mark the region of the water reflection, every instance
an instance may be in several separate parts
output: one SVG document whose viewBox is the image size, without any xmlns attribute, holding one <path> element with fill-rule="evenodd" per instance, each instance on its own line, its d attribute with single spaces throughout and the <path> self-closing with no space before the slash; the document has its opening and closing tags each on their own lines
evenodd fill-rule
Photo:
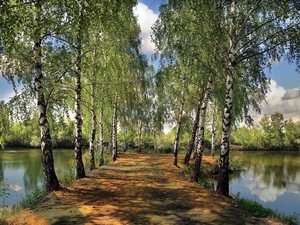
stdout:
<svg viewBox="0 0 300 225">
<path fill-rule="evenodd" d="M 261 175 L 263 174 L 258 175 L 254 173 L 253 169 L 252 168 L 246 172 L 244 175 L 244 179 L 247 179 L 251 182 L 245 183 L 245 187 L 249 189 L 251 194 L 253 195 L 257 195 L 261 201 L 268 202 L 274 202 L 277 198 L 278 196 L 283 194 L 285 192 L 284 188 L 279 187 L 279 189 L 277 185 L 272 185 L 274 182 L 273 178 L 275 177 L 267 173 L 267 180 L 265 180 L 265 176 Z"/>
<path fill-rule="evenodd" d="M 245 171 L 242 171 L 238 177 L 231 177 L 230 186 L 231 192 L 236 195 L 239 191 L 241 197 L 243 197 L 258 201 L 262 205 L 286 214 L 291 215 L 295 212 L 299 213 L 300 211 L 299 207 L 300 199 L 300 154 L 291 152 L 231 152 L 231 158 L 243 163 Z M 288 201 L 285 199 L 290 199 L 291 197 L 295 201 Z"/>
</svg>

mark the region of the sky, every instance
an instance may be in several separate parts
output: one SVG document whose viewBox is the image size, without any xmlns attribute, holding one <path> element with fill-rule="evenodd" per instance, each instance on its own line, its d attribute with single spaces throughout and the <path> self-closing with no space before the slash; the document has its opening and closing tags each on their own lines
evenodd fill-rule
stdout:
<svg viewBox="0 0 300 225">
<path fill-rule="evenodd" d="M 252 113 L 251 115 L 257 125 L 257 123 L 264 114 L 270 115 L 277 111 L 283 114 L 285 119 L 292 119 L 295 121 L 300 121 L 300 73 L 296 73 L 296 66 L 283 60 L 284 61 L 277 62 L 272 68 L 270 73 L 266 69 L 266 74 L 271 80 L 270 92 L 266 95 L 266 102 L 262 104 L 261 114 Z M 155 46 L 151 41 L 151 27 L 158 17 L 159 13 L 159 6 L 165 0 L 140 0 L 136 8 L 134 9 L 141 27 L 142 46 L 142 50 L 145 54 L 150 55 L 154 53 Z M 4 78 L 0 76 L 0 100 L 7 100 L 14 95 L 13 87 L 7 83 Z"/>
</svg>

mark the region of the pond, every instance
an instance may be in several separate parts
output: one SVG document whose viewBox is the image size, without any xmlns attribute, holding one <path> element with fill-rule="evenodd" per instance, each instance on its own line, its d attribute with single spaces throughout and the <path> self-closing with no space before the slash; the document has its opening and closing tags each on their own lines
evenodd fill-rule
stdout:
<svg viewBox="0 0 300 225">
<path fill-rule="evenodd" d="M 6 205 L 10 208 L 13 204 L 19 204 L 21 200 L 25 195 L 27 193 L 35 189 L 43 184 L 44 180 L 41 164 L 41 155 L 39 149 L 12 149 L 10 150 L 0 150 L 0 181 L 2 185 L 9 184 L 8 190 L 6 192 L 8 198 L 0 198 L 0 206 Z M 74 151 L 71 149 L 54 149 L 53 152 L 54 159 L 56 172 L 58 177 L 69 171 L 73 167 L 74 169 Z"/>
<path fill-rule="evenodd" d="M 236 175 L 232 175 L 230 179 L 230 191 L 232 195 L 238 195 L 241 197 L 253 200 L 266 207 L 288 215 L 292 215 L 295 213 L 299 213 L 298 222 L 300 224 L 300 152 L 250 152 L 244 151 L 246 152 L 231 152 L 230 157 L 233 160 L 242 163 L 245 170 Z"/>
</svg>

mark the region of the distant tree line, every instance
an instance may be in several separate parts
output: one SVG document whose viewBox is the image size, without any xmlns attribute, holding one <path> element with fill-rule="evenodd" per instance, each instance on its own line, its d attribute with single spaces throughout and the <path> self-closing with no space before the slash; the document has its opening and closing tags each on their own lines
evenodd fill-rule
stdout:
<svg viewBox="0 0 300 225">
<path fill-rule="evenodd" d="M 276 112 L 271 115 L 263 115 L 258 125 L 250 127 L 242 126 L 244 127 L 237 128 L 233 131 L 232 136 L 231 143 L 238 145 L 242 149 L 247 149 L 252 150 L 256 149 L 267 150 L 300 150 L 300 121 L 295 122 L 290 119 L 285 121 L 283 114 L 278 112 Z"/>
</svg>

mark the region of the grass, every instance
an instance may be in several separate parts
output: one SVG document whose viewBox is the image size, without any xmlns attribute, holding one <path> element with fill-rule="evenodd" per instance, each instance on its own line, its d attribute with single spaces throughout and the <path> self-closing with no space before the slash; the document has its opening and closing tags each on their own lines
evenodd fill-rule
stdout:
<svg viewBox="0 0 300 225">
<path fill-rule="evenodd" d="M 9 211 L 7 206 L 5 200 L 9 195 L 8 190 L 9 192 L 9 184 L 7 184 L 4 182 L 8 179 L 3 179 L 2 183 L 0 183 L 0 198 L 2 198 L 2 202 L 0 204 L 0 213 L 1 211 L 0 220 L 0 224 L 3 224 L 3 220 L 9 216 Z M 1 177 L 0 177 L 1 180 L 3 178 Z"/>
<path fill-rule="evenodd" d="M 74 169 L 70 168 L 67 173 L 65 173 L 62 177 L 58 177 L 59 183 L 61 187 L 67 187 L 71 186 L 76 179 L 75 173 Z"/>
<path fill-rule="evenodd" d="M 32 208 L 36 205 L 43 199 L 47 196 L 47 194 L 45 186 L 44 186 L 37 188 L 29 193 L 26 194 L 22 199 L 20 205 L 22 209 L 31 208 Z M 59 177 L 58 176 L 59 183 L 61 187 L 67 187 L 71 186 L 76 179 L 76 177 L 74 169 L 70 168 L 68 172 L 66 172 L 63 176 Z M 83 160 L 85 163 L 85 165 L 89 165 L 89 154 L 87 151 L 83 156 Z M 104 161 L 108 164 L 111 160 L 108 156 L 108 154 L 104 154 Z M 100 158 L 99 154 L 95 154 L 95 161 L 98 162 Z"/>
<path fill-rule="evenodd" d="M 297 223 L 297 220 L 299 216 L 299 214 L 295 213 L 292 215 L 288 216 L 283 213 L 280 213 L 275 210 L 273 210 L 269 208 L 265 208 L 260 204 L 254 201 L 248 199 L 242 198 L 239 197 L 239 193 L 238 193 L 231 202 L 232 203 L 236 205 L 242 209 L 247 211 L 251 213 L 253 215 L 259 217 L 266 217 L 285 222 L 291 221 L 295 223 Z"/>
<path fill-rule="evenodd" d="M 88 150 L 83 154 L 82 159 L 85 166 L 85 169 L 88 170 L 89 168 L 90 163 L 89 160 L 89 150 Z M 110 156 L 109 152 L 107 148 L 104 148 L 104 152 L 103 156 L 104 164 L 108 164 L 112 162 L 112 158 Z M 100 160 L 100 156 L 99 152 L 97 148 L 95 148 L 94 157 L 96 168 L 99 164 Z"/>
<path fill-rule="evenodd" d="M 30 192 L 25 195 L 22 199 L 20 203 L 21 208 L 25 209 L 29 208 L 29 209 L 36 205 L 37 204 L 43 199 L 46 197 L 47 193 L 45 186 L 41 186 Z"/>
<path fill-rule="evenodd" d="M 20 203 L 21 208 L 23 209 L 27 209 L 27 208 L 31 209 L 46 197 L 48 193 L 47 192 L 45 186 L 41 186 L 30 192 L 25 195 L 22 199 Z M 76 178 L 75 174 L 74 169 L 70 168 L 68 172 L 67 172 L 63 175 L 64 176 L 58 177 L 59 183 L 61 187 L 68 187 L 72 185 Z"/>
</svg>

